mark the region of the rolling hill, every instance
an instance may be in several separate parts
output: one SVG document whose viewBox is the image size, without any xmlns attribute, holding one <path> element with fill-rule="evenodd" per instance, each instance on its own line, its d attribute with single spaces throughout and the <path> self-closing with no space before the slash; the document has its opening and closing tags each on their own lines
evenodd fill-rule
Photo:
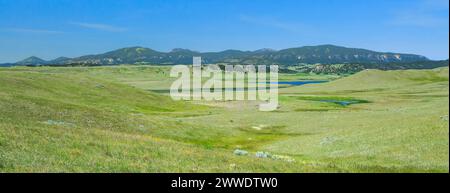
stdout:
<svg viewBox="0 0 450 193">
<path fill-rule="evenodd" d="M 34 68 L 24 67 L 0 68 L 0 141 L 0 172 L 315 172 L 448 172 L 449 159 L 448 138 L 448 67 L 429 70 L 403 70 L 391 71 L 367 70 L 326 83 L 280 88 L 280 109 L 273 112 L 260 112 L 251 101 L 173 101 L 168 97 L 151 90 L 168 88 L 168 67 L 144 65 L 125 66 L 78 67 L 44 67 Z M 365 103 L 342 106 L 322 100 L 346 100 L 351 99 L 368 101 Z M 276 159 L 257 157 L 259 151 L 277 155 Z M 294 81 L 305 78 L 305 74 L 289 74 Z M 248 150 L 248 155 L 234 155 L 236 149 Z M 314 75 L 318 78 L 327 78 L 322 75 Z"/>
</svg>

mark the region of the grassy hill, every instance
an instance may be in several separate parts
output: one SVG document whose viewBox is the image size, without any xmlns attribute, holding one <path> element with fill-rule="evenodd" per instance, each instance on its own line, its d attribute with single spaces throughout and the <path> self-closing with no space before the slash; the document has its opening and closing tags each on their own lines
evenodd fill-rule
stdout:
<svg viewBox="0 0 450 193">
<path fill-rule="evenodd" d="M 319 85 L 306 85 L 302 87 L 284 89 L 282 93 L 293 97 L 304 96 L 309 97 L 298 98 L 304 102 L 316 98 L 330 98 L 347 100 L 356 99 L 368 101 L 369 102 L 355 105 L 352 110 L 347 107 L 344 111 L 339 111 L 332 108 L 315 107 L 316 109 L 327 110 L 322 112 L 320 116 L 311 123 L 309 118 L 299 117 L 299 123 L 303 123 L 300 130 L 308 128 L 316 131 L 320 134 L 294 138 L 268 146 L 271 151 L 284 149 L 286 153 L 309 155 L 315 159 L 324 158 L 332 162 L 346 165 L 359 164 L 361 168 L 371 168 L 368 170 L 380 170 L 397 167 L 406 170 L 416 167 L 428 168 L 428 170 L 448 170 L 448 133 L 449 91 L 448 68 L 441 68 L 432 70 L 381 71 L 377 70 L 369 70 L 331 82 Z"/>
<path fill-rule="evenodd" d="M 328 83 L 280 88 L 280 109 L 273 112 L 258 112 L 256 103 L 247 101 L 215 102 L 174 102 L 167 96 L 152 91 L 166 88 L 171 85 L 167 67 L 136 66 L 90 67 L 63 68 L 43 67 L 36 68 L 18 67 L 0 69 L 0 172 L 223 172 L 448 172 L 449 159 L 448 116 L 449 95 L 448 68 L 429 70 L 388 71 L 367 70 L 348 77 L 338 79 L 328 76 L 280 75 L 291 80 L 299 79 L 320 78 L 334 80 Z M 269 152 L 280 159 L 256 158 L 255 153 L 261 151 Z M 339 105 L 336 100 L 356 100 L 365 102 L 346 106 Z M 250 155 L 240 156 L 232 153 L 236 148 L 248 151 Z"/>
<path fill-rule="evenodd" d="M 448 72 L 449 67 L 444 67 L 428 70 L 401 70 L 385 71 L 373 69 L 360 72 L 348 77 L 337 80 L 326 84 L 316 85 L 306 85 L 303 87 L 291 88 L 292 92 L 353 92 L 360 92 L 373 90 L 394 89 L 401 89 L 406 87 L 437 82 L 448 82 L 449 77 Z M 288 88 L 285 92 L 289 92 Z"/>
<path fill-rule="evenodd" d="M 0 172 L 79 172 L 83 171 L 96 172 L 195 172 L 218 171 L 264 171 L 268 170 L 289 171 L 286 163 L 279 163 L 269 160 L 263 160 L 258 163 L 255 158 L 251 159 L 235 156 L 227 151 L 219 149 L 213 150 L 187 143 L 159 137 L 170 133 L 172 138 L 181 138 L 186 135 L 186 130 L 195 128 L 200 133 L 206 131 L 202 128 L 180 122 L 177 117 L 195 116 L 200 113 L 206 113 L 207 107 L 171 101 L 167 96 L 161 96 L 125 85 L 93 77 L 88 74 L 72 72 L 63 73 L 59 70 L 47 69 L 37 72 L 27 68 L 17 68 L 13 69 L 1 69 L 0 77 Z M 217 132 L 211 131 L 208 136 L 217 135 Z M 189 134 L 195 134 L 195 130 Z"/>
</svg>

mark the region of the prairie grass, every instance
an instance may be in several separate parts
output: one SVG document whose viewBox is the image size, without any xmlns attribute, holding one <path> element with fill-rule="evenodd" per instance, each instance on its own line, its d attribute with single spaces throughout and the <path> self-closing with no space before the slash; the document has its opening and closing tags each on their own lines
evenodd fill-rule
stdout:
<svg viewBox="0 0 450 193">
<path fill-rule="evenodd" d="M 132 66 L 125 65 L 108 67 L 40 67 L 34 68 L 22 67 L 0 68 L 0 172 L 449 172 L 449 90 L 448 69 L 389 71 L 368 70 L 347 77 L 307 74 L 280 74 L 280 80 L 332 80 L 327 83 L 280 88 L 280 109 L 272 112 L 259 112 L 255 101 L 174 101 L 165 93 L 153 92 L 157 90 L 167 90 L 174 79 L 169 77 L 169 67 L 159 66 Z M 256 152 L 264 152 L 295 160 L 258 158 Z M 356 100 L 360 103 L 344 106 L 322 100 Z M 248 151 L 249 155 L 239 156 L 232 153 L 237 149 Z"/>
</svg>

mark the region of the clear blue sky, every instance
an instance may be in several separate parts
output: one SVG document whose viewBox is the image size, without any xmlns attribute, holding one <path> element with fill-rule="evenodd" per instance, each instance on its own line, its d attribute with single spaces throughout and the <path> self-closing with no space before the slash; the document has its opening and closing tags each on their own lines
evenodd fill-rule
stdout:
<svg viewBox="0 0 450 193">
<path fill-rule="evenodd" d="M 421 54 L 433 59 L 447 59 L 449 50 L 449 7 L 448 0 L 207 0 L 154 0 L 150 1 L 116 0 L 0 0 L 0 62 L 13 62 L 33 55 L 46 59 L 51 59 L 61 56 L 73 57 L 88 54 L 101 53 L 115 49 L 130 46 L 143 46 L 162 51 L 168 51 L 174 48 L 185 48 L 201 51 L 218 51 L 228 49 L 255 50 L 261 48 L 269 48 L 280 49 L 307 45 L 330 44 L 384 51 Z"/>
</svg>

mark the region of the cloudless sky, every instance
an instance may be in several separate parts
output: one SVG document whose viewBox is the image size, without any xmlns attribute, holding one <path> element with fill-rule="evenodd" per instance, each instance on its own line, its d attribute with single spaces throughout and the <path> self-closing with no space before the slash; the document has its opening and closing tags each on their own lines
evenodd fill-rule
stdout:
<svg viewBox="0 0 450 193">
<path fill-rule="evenodd" d="M 174 48 L 186 48 L 198 51 L 219 51 L 227 49 L 253 50 L 263 48 L 281 49 L 309 45 L 331 44 L 382 51 L 420 54 L 433 59 L 448 59 L 449 45 L 449 7 L 448 0 L 151 0 L 11 0 L 0 0 L 0 63 L 17 61 L 33 55 L 49 60 L 61 56 L 74 57 L 87 54 L 97 54 L 128 46 L 142 46 L 161 51 L 168 51 Z"/>
</svg>

